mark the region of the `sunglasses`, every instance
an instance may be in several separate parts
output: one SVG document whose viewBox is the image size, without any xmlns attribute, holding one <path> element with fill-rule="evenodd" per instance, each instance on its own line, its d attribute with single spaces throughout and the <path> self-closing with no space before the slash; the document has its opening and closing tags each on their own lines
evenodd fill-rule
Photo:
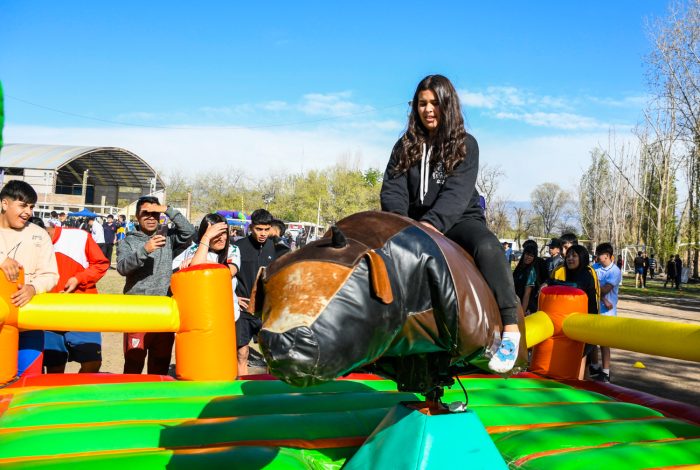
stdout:
<svg viewBox="0 0 700 470">
<path fill-rule="evenodd" d="M 139 215 L 139 218 L 150 218 L 159 219 L 160 216 L 160 212 L 141 211 Z"/>
</svg>

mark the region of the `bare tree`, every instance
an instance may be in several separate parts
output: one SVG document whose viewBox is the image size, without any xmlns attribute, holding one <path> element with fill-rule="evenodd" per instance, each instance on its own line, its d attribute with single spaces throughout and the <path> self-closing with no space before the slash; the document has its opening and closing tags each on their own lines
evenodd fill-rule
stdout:
<svg viewBox="0 0 700 470">
<path fill-rule="evenodd" d="M 533 227 L 533 222 L 530 211 L 524 208 L 513 207 L 514 219 L 514 224 L 513 228 L 514 234 L 514 238 L 518 247 L 521 247 L 521 239 L 526 237 Z"/>
<path fill-rule="evenodd" d="M 591 240 L 593 247 L 601 242 L 610 242 L 617 248 L 630 243 L 637 244 L 640 231 L 639 200 L 644 194 L 640 187 L 640 163 L 639 148 L 628 142 L 617 142 L 615 133 L 611 132 L 606 146 L 599 146 L 591 151 L 591 164 L 582 176 L 579 186 L 579 222 L 585 238 Z"/>
<path fill-rule="evenodd" d="M 670 6 L 668 16 L 657 20 L 650 25 L 650 34 L 654 47 L 647 60 L 647 68 L 650 82 L 657 106 L 665 115 L 665 119 L 677 127 L 677 137 L 687 145 L 687 161 L 684 167 L 688 184 L 687 189 L 686 235 L 689 246 L 696 247 L 700 241 L 700 0 L 689 0 L 685 2 L 674 1 Z M 693 260 L 694 276 L 698 276 L 698 251 L 695 247 Z M 659 210 L 656 215 L 663 214 L 664 210 Z M 667 141 L 667 145 L 673 145 L 673 141 Z M 675 131 L 672 135 L 675 140 Z"/>
<path fill-rule="evenodd" d="M 570 199 L 569 195 L 555 183 L 543 183 L 535 188 L 531 194 L 531 202 L 534 213 L 541 219 L 543 233 L 540 234 L 545 237 L 551 235 L 555 226 L 559 223 L 562 213 Z"/>
<path fill-rule="evenodd" d="M 502 197 L 496 197 L 490 205 L 486 213 L 487 223 L 491 231 L 500 237 L 504 237 L 509 230 L 510 232 L 510 222 L 507 209 L 507 202 Z"/>
<path fill-rule="evenodd" d="M 483 163 L 480 167 L 477 177 L 476 188 L 480 194 L 484 197 L 486 204 L 486 209 L 485 213 L 488 227 L 491 231 L 500 236 L 504 236 L 507 231 L 510 230 L 510 222 L 507 213 L 507 204 L 506 199 L 498 194 L 498 190 L 501 178 L 503 178 L 505 174 L 500 166 Z"/>
<path fill-rule="evenodd" d="M 477 177 L 476 186 L 478 191 L 485 199 L 487 204 L 487 208 L 490 207 L 491 203 L 495 200 L 501 178 L 503 178 L 505 174 L 501 167 L 497 165 L 491 165 L 487 163 L 481 164 Z"/>
</svg>

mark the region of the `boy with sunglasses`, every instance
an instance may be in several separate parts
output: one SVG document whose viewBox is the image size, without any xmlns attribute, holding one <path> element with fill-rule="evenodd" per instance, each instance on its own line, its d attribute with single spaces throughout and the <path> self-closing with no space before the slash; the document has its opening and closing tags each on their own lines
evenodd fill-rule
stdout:
<svg viewBox="0 0 700 470">
<path fill-rule="evenodd" d="M 139 198 L 136 205 L 136 213 L 139 229 L 126 234 L 124 239 L 117 246 L 117 271 L 127 278 L 123 294 L 170 296 L 170 281 L 172 270 L 173 252 L 186 248 L 194 235 L 195 229 L 180 212 L 169 206 L 161 205 L 157 197 L 148 196 Z M 142 374 L 147 353 L 148 357 L 147 373 L 163 375 L 168 373 L 174 340 L 174 333 L 124 333 L 124 350 L 125 358 L 124 373 Z M 173 227 L 164 232 L 159 231 L 159 220 L 162 212 L 172 221 Z"/>
</svg>

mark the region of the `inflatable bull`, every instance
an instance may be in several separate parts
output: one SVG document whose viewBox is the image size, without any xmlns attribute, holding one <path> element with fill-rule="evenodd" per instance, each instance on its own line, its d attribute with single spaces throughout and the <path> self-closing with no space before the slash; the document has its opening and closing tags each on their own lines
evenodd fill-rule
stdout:
<svg viewBox="0 0 700 470">
<path fill-rule="evenodd" d="M 294 385 L 305 386 L 331 380 L 367 364 L 376 372 L 396 380 L 400 390 L 426 393 L 442 385 L 451 384 L 455 366 L 475 357 L 499 341 L 502 328 L 499 311 L 492 293 L 469 255 L 457 244 L 407 218 L 384 212 L 362 212 L 343 219 L 323 238 L 277 260 L 258 279 L 254 303 L 257 312 L 262 315 L 263 325 L 259 337 L 262 351 L 273 375 Z M 518 357 L 526 357 L 524 345 Z"/>
</svg>

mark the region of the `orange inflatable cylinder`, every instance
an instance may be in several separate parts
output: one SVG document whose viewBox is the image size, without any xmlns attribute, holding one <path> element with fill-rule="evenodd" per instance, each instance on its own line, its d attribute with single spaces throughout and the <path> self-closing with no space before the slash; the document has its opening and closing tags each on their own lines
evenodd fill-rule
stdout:
<svg viewBox="0 0 700 470">
<path fill-rule="evenodd" d="M 533 348 L 530 370 L 535 373 L 556 379 L 578 379 L 581 371 L 584 343 L 570 339 L 564 334 L 563 327 L 564 320 L 570 315 L 576 313 L 586 313 L 588 309 L 588 302 L 587 295 L 581 290 L 573 287 L 561 286 L 549 286 L 542 289 L 539 298 L 539 310 L 544 311 L 551 319 L 554 327 L 552 337 L 545 340 Z"/>
<path fill-rule="evenodd" d="M 14 379 L 17 374 L 19 331 L 17 326 L 18 314 L 18 309 L 10 301 L 10 295 L 17 291 L 17 283 L 8 281 L 4 274 L 0 274 L 0 302 L 4 303 L 3 310 L 7 310 L 5 317 L 5 321 L 0 324 L 0 385 L 7 383 Z M 24 282 L 24 271 L 20 270 L 19 284 Z"/>
<path fill-rule="evenodd" d="M 180 313 L 180 329 L 176 337 L 176 374 L 179 379 L 204 381 L 223 380 L 234 380 L 237 375 L 237 355 L 232 285 L 230 270 L 225 266 L 218 264 L 203 264 L 180 270 L 171 277 L 171 288 Z"/>
<path fill-rule="evenodd" d="M 17 374 L 18 348 L 19 338 L 19 332 L 17 326 L 4 323 L 0 329 L 0 385 L 5 384 L 14 379 Z M 4 298 L 0 302 L 5 302 Z"/>
</svg>

